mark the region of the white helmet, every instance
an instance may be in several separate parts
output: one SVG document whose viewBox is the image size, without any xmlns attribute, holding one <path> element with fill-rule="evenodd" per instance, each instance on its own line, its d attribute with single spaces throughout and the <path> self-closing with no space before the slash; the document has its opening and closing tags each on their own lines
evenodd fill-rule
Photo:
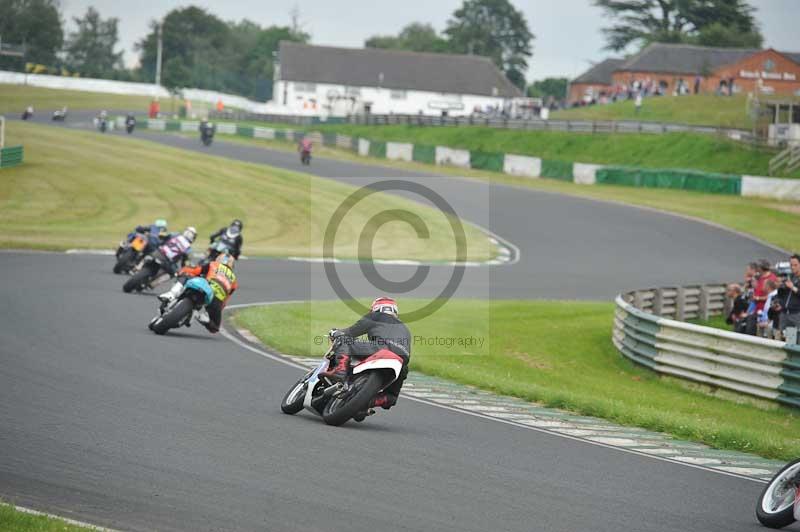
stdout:
<svg viewBox="0 0 800 532">
<path fill-rule="evenodd" d="M 195 228 L 191 226 L 189 226 L 184 230 L 183 235 L 190 243 L 194 242 L 195 239 L 197 235 L 197 232 Z"/>
</svg>

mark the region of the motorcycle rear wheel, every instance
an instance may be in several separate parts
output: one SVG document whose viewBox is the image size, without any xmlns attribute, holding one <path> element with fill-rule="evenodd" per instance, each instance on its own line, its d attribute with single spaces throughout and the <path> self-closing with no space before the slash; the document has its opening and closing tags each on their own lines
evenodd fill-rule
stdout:
<svg viewBox="0 0 800 532">
<path fill-rule="evenodd" d="M 382 387 L 383 381 L 379 373 L 373 371 L 355 376 L 350 391 L 339 397 L 333 397 L 325 406 L 321 415 L 325 423 L 334 426 L 341 426 L 358 413 L 367 410 L 370 402 Z"/>
<path fill-rule="evenodd" d="M 125 293 L 129 293 L 135 290 L 140 291 L 145 283 L 150 279 L 151 273 L 148 268 L 144 268 L 132 276 L 125 282 L 123 286 L 123 290 Z"/>
<path fill-rule="evenodd" d="M 756 509 L 756 515 L 759 522 L 766 527 L 776 529 L 783 528 L 795 522 L 794 513 L 794 500 L 795 488 L 786 484 L 792 483 L 792 479 L 800 479 L 800 458 L 789 463 L 776 474 L 762 492 L 757 502 Z M 774 508 L 770 507 L 776 498 L 782 500 L 781 506 Z"/>
<path fill-rule="evenodd" d="M 150 325 L 151 330 L 158 335 L 163 335 L 169 330 L 179 326 L 193 310 L 193 303 L 190 299 L 186 298 L 181 300 L 168 312 Z"/>
</svg>

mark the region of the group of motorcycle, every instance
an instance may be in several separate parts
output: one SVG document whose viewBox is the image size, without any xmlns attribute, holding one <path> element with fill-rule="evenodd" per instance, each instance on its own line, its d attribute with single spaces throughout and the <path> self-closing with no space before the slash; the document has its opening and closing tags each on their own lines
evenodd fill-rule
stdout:
<svg viewBox="0 0 800 532">
<path fill-rule="evenodd" d="M 139 292 L 155 289 L 176 278 L 180 270 L 190 260 L 191 246 L 196 236 L 196 230 L 190 226 L 182 234 L 167 233 L 165 221 L 157 220 L 151 227 L 139 227 L 120 242 L 115 254 L 116 261 L 113 267 L 113 273 L 130 275 L 122 286 L 124 293 Z M 214 290 L 207 280 L 201 277 L 193 277 L 186 281 L 177 297 L 164 301 L 160 300 L 159 315 L 151 320 L 149 328 L 159 335 L 164 334 L 171 329 L 190 325 L 193 314 L 204 309 L 214 297 Z M 198 264 L 200 266 L 209 264 L 221 255 L 230 253 L 233 249 L 236 234 L 229 229 L 213 241 Z"/>
</svg>

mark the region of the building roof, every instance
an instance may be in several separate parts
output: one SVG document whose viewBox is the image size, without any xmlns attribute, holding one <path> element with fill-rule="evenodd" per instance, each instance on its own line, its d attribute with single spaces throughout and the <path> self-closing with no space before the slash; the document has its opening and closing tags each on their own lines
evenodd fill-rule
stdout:
<svg viewBox="0 0 800 532">
<path fill-rule="evenodd" d="M 702 74 L 713 71 L 723 66 L 732 64 L 761 51 L 761 49 L 727 48 L 718 48 L 679 44 L 653 43 L 623 63 L 617 70 L 622 71 L 659 72 L 682 74 Z"/>
<path fill-rule="evenodd" d="M 608 59 L 596 64 L 572 81 L 573 84 L 595 84 L 612 85 L 612 74 L 626 61 L 623 59 L 613 59 Z"/>
<path fill-rule="evenodd" d="M 521 91 L 508 80 L 489 58 L 478 56 L 425 53 L 368 48 L 358 49 L 307 45 L 284 41 L 280 43 L 280 78 L 284 80 L 364 87 L 382 87 L 391 89 L 506 97 L 517 97 L 522 95 Z"/>
</svg>

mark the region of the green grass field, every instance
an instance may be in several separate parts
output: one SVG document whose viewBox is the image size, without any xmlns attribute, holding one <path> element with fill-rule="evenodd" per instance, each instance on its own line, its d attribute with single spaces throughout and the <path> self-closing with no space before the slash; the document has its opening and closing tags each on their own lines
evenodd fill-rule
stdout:
<svg viewBox="0 0 800 532">
<path fill-rule="evenodd" d="M 29 105 L 34 106 L 34 112 L 59 109 L 66 106 L 71 110 L 97 110 L 98 112 L 102 109 L 124 111 L 147 112 L 151 99 L 147 97 L 78 91 L 50 89 L 37 87 L 0 84 L 0 114 L 19 115 Z M 168 102 L 162 102 L 162 106 L 168 106 Z"/>
<path fill-rule="evenodd" d="M 629 120 L 716 126 L 749 130 L 753 125 L 748 106 L 748 101 L 746 95 L 739 95 L 732 97 L 717 96 L 713 94 L 702 94 L 701 95 L 652 97 L 643 100 L 643 105 L 640 114 L 636 113 L 634 101 L 629 100 L 606 105 L 598 105 L 558 111 L 551 114 L 551 118 L 562 120 Z"/>
<path fill-rule="evenodd" d="M 27 513 L 15 509 L 14 506 L 5 504 L 0 501 L 0 532 L 88 532 L 97 529 L 93 527 L 86 527 L 75 525 L 61 519 Z"/>
<path fill-rule="evenodd" d="M 32 514 L 16 510 L 14 506 L 5 504 L 0 501 L 0 532 L 86 532 L 97 529 L 90 527 L 85 527 L 72 524 L 60 519 L 41 515 Z"/>
<path fill-rule="evenodd" d="M 687 191 L 639 188 L 607 185 L 597 186 L 584 186 L 557 180 L 520 178 L 492 172 L 470 170 L 444 166 L 433 167 L 429 165 L 358 156 L 350 151 L 319 146 L 314 149 L 315 156 L 333 158 L 361 164 L 380 165 L 420 172 L 426 172 L 477 179 L 536 189 L 541 191 L 578 196 L 651 208 L 693 217 L 721 225 L 750 235 L 789 250 L 800 250 L 800 233 L 796 229 L 800 223 L 800 207 L 797 202 L 710 194 Z M 221 134 L 220 139 L 252 146 L 289 151 L 297 150 L 294 144 L 286 141 L 269 141 Z"/>
<path fill-rule="evenodd" d="M 610 420 L 623 424 L 642 427 L 705 443 L 718 448 L 746 451 L 773 458 L 789 459 L 800 455 L 800 413 L 761 402 L 714 396 L 700 387 L 660 376 L 634 365 L 617 353 L 610 340 L 613 304 L 584 302 L 451 300 L 435 314 L 410 326 L 413 335 L 424 337 L 459 337 L 484 336 L 489 339 L 483 347 L 463 348 L 427 347 L 416 341 L 412 347 L 412 369 L 491 391 Z M 332 328 L 348 325 L 358 317 L 341 302 L 316 302 L 312 304 L 292 304 L 246 309 L 236 313 L 235 321 L 253 332 L 266 344 L 288 354 L 320 356 L 325 348 L 315 344 L 312 338 Z M 407 312 L 427 302 L 403 300 L 401 312 Z"/>
<path fill-rule="evenodd" d="M 7 132 L 9 144 L 23 143 L 26 156 L 24 165 L 0 171 L 0 247 L 54 249 L 79 248 L 111 248 L 136 224 L 149 223 L 156 218 L 166 218 L 174 230 L 193 224 L 200 230 L 201 238 L 238 217 L 245 221 L 245 255 L 320 257 L 324 230 L 333 213 L 355 188 L 307 175 L 169 148 L 151 142 L 19 122 L 10 123 Z M 336 238 L 336 255 L 341 258 L 359 257 L 358 238 L 367 221 L 383 209 L 403 209 L 421 217 L 430 228 L 430 239 L 420 239 L 406 223 L 390 222 L 377 231 L 372 252 L 376 258 L 401 259 L 452 260 L 457 255 L 448 219 L 426 206 L 384 194 L 381 201 L 365 200 L 345 217 Z M 495 253 L 484 233 L 465 223 L 469 258 L 479 260 L 490 258 Z"/>
</svg>

